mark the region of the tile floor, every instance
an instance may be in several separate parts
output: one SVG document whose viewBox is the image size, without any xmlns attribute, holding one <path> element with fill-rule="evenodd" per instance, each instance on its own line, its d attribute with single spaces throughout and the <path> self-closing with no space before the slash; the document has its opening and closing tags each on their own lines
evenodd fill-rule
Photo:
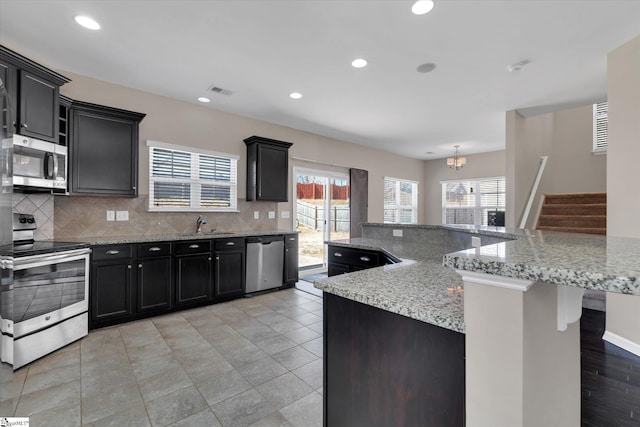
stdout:
<svg viewBox="0 0 640 427">
<path fill-rule="evenodd" d="M 290 289 L 262 295 L 180 312 L 93 331 L 86 337 L 9 375 L 5 369 L 0 376 L 0 416 L 28 416 L 33 426 L 322 426 L 322 298 L 296 289 Z"/>
</svg>

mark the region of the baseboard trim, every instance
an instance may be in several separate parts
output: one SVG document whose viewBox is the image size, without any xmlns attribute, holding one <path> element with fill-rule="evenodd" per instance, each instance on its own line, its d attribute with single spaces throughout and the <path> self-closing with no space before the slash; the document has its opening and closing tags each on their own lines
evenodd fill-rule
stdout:
<svg viewBox="0 0 640 427">
<path fill-rule="evenodd" d="M 606 330 L 602 338 L 606 341 L 636 355 L 636 356 L 640 356 L 640 344 L 639 344 L 628 339 Z"/>
</svg>

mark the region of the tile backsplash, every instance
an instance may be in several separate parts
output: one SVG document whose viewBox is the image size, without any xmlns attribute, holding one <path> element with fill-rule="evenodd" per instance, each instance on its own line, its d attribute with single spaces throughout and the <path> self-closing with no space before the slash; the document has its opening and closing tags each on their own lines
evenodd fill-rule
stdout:
<svg viewBox="0 0 640 427">
<path fill-rule="evenodd" d="M 268 219 L 268 211 L 277 211 L 277 204 L 273 202 L 248 202 L 242 199 L 238 200 L 238 212 L 148 212 L 148 197 L 128 198 L 93 197 L 71 197 L 55 196 L 55 223 L 54 235 L 56 239 L 111 236 L 158 235 L 191 233 L 196 231 L 196 220 L 199 214 L 207 218 L 207 224 L 202 227 L 204 232 L 214 229 L 221 231 L 265 231 L 277 229 L 278 224 L 277 219 Z M 129 221 L 107 221 L 107 211 L 128 211 Z M 259 211 L 259 219 L 254 219 L 254 211 Z"/>
<path fill-rule="evenodd" d="M 13 193 L 12 197 L 13 207 L 13 212 L 18 213 L 33 214 L 37 225 L 37 229 L 34 233 L 34 238 L 37 240 L 53 239 L 55 230 L 54 221 L 54 198 L 51 194 L 41 193 L 26 194 L 22 193 Z"/>
</svg>

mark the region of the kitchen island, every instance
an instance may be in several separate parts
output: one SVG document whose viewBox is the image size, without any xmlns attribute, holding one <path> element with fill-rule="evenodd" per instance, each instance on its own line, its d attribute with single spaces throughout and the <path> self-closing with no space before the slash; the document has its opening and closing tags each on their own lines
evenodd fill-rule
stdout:
<svg viewBox="0 0 640 427">
<path fill-rule="evenodd" d="M 416 261 L 329 278 L 315 284 L 326 293 L 325 331 L 326 353 L 325 415 L 334 413 L 331 403 L 336 384 L 331 384 L 331 329 L 333 300 L 339 298 L 407 317 L 412 320 L 463 334 L 465 425 L 520 426 L 549 425 L 576 426 L 580 423 L 579 321 L 583 289 L 595 289 L 635 295 L 640 294 L 638 257 L 640 244 L 637 240 L 551 232 L 534 232 L 519 230 L 434 227 L 425 229 L 380 225 L 364 226 L 365 239 L 335 243 L 388 251 L 398 257 Z M 442 230 L 483 237 L 503 232 L 504 241 L 479 247 L 440 253 L 439 263 L 435 260 L 437 248 L 448 247 L 437 240 Z M 396 400 L 416 399 L 395 383 L 388 383 L 377 387 L 396 388 Z M 422 406 L 440 410 L 440 402 L 431 394 L 421 394 Z M 457 303 L 446 303 L 452 289 L 456 295 L 458 286 L 464 287 Z M 391 238 L 391 228 L 404 228 L 405 238 Z M 407 236 L 418 230 L 424 235 L 407 243 Z M 353 393 L 353 384 L 349 390 L 343 382 L 340 386 L 345 394 Z M 439 425 L 462 425 L 453 416 L 450 421 Z M 416 370 L 429 366 L 434 360 L 425 360 Z M 393 253 L 406 245 L 409 249 L 404 254 Z M 429 232 L 434 236 L 435 245 L 429 245 Z M 352 323 L 352 328 L 363 328 L 364 323 Z M 441 378 L 446 387 L 452 376 Z M 370 425 L 384 425 L 374 420 Z M 385 346 L 376 350 L 386 353 Z M 449 276 L 455 270 L 461 275 Z"/>
</svg>

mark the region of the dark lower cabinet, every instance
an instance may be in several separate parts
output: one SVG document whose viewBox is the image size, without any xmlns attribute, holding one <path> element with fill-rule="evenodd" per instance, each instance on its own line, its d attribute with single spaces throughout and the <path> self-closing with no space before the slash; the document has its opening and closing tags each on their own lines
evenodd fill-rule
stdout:
<svg viewBox="0 0 640 427">
<path fill-rule="evenodd" d="M 285 245 L 284 268 L 284 286 L 293 286 L 299 280 L 298 263 L 298 233 L 294 234 L 290 234 L 284 235 Z"/>
<path fill-rule="evenodd" d="M 134 314 L 133 307 L 133 288 L 131 259 L 117 259 L 112 261 L 106 261 L 94 262 L 91 269 L 91 328 L 99 327 L 131 320 Z"/>
<path fill-rule="evenodd" d="M 138 259 L 137 291 L 137 310 L 139 313 L 148 312 L 165 311 L 171 308 L 171 291 L 173 283 L 172 278 L 172 260 L 171 256 L 162 256 L 162 257 Z"/>
<path fill-rule="evenodd" d="M 324 318 L 324 392 L 324 426 L 372 427 L 403 426 L 465 426 L 465 334 L 449 330 L 337 296 L 325 293 L 323 302 Z"/>
<path fill-rule="evenodd" d="M 190 240 L 190 241 L 175 242 L 176 290 L 175 300 L 178 307 L 183 307 L 211 301 L 212 297 L 213 278 L 212 263 L 212 244 L 211 240 Z"/>
<path fill-rule="evenodd" d="M 342 274 L 348 273 L 351 271 L 353 271 L 348 265 L 335 263 L 328 263 L 328 268 L 327 273 L 329 277 Z"/>
<path fill-rule="evenodd" d="M 332 276 L 366 269 L 376 267 L 395 262 L 395 260 L 391 260 L 388 255 L 378 251 L 343 247 L 329 244 L 328 247 L 328 276 Z"/>
<path fill-rule="evenodd" d="M 176 306 L 184 306 L 211 300 L 212 276 L 212 259 L 210 253 L 199 254 L 181 255 L 176 256 Z"/>
<path fill-rule="evenodd" d="M 245 291 L 245 257 L 246 253 L 245 248 L 244 238 L 231 238 L 227 239 L 214 240 L 215 249 L 214 256 L 214 282 L 215 290 L 214 297 L 216 301 L 231 299 L 244 295 Z"/>
</svg>

